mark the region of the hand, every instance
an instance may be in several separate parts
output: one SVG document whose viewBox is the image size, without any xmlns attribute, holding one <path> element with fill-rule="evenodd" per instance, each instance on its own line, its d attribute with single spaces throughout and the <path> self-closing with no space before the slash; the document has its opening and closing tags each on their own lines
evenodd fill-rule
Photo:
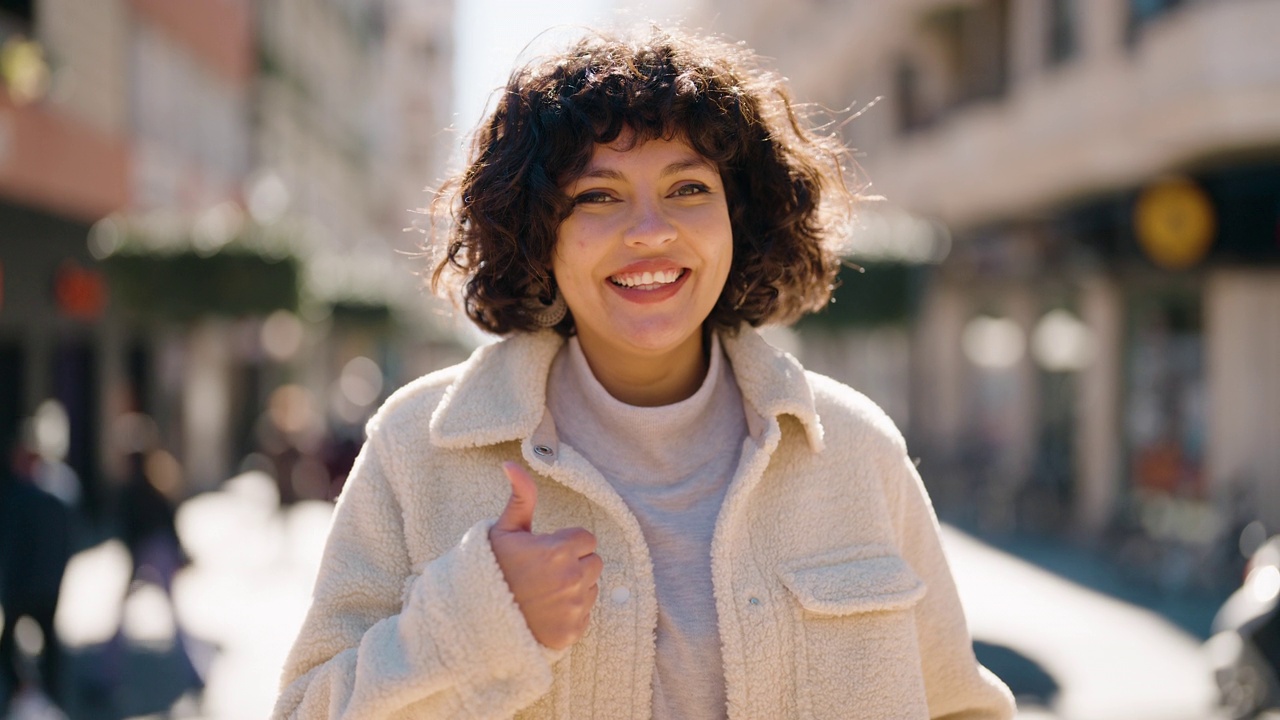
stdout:
<svg viewBox="0 0 1280 720">
<path fill-rule="evenodd" d="M 489 537 L 497 561 L 534 637 L 544 646 L 556 650 L 570 646 L 582 636 L 599 593 L 598 581 L 604 564 L 596 552 L 596 537 L 583 528 L 568 528 L 549 534 L 534 535 L 530 530 L 537 498 L 535 482 L 521 466 L 513 462 L 505 462 L 502 466 L 512 486 L 511 496 L 504 510 L 490 530 Z"/>
</svg>

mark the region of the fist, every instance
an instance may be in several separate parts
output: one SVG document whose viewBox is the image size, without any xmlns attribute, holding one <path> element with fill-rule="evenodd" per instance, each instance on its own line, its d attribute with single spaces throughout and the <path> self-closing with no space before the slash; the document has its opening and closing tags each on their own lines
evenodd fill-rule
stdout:
<svg viewBox="0 0 1280 720">
<path fill-rule="evenodd" d="M 531 527 L 537 496 L 534 480 L 517 463 L 507 462 L 502 466 L 511 484 L 511 495 L 507 505 L 489 533 L 490 542 L 499 565 L 532 634 L 544 646 L 557 650 L 570 646 L 584 634 L 599 591 L 598 582 L 604 563 L 596 553 L 595 536 L 583 528 L 563 529 L 550 534 L 532 534 Z"/>
</svg>

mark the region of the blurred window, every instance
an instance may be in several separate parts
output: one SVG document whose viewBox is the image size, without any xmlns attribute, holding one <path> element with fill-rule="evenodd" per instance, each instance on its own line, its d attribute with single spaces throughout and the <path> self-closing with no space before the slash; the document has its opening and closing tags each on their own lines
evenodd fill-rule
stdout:
<svg viewBox="0 0 1280 720">
<path fill-rule="evenodd" d="M 1171 11 L 1185 4 L 1185 0 L 1128 0 L 1129 14 L 1127 37 L 1128 42 L 1132 43 L 1136 40 L 1144 26 Z"/>
<path fill-rule="evenodd" d="M 145 204 L 164 204 L 176 202 L 176 175 L 191 167 L 199 171 L 201 179 L 215 187 L 227 187 L 247 171 L 249 150 L 249 135 L 246 99 L 233 85 L 199 62 L 189 49 L 173 41 L 155 28 L 140 23 L 135 27 L 130 45 L 132 118 L 136 137 L 144 147 L 140 162 L 140 196 Z"/>
<path fill-rule="evenodd" d="M 6 16 L 10 19 L 22 22 L 28 25 L 32 24 L 34 17 L 34 3 L 30 0 L 0 0 L 0 13 Z"/>
<path fill-rule="evenodd" d="M 1002 97 L 1006 89 L 1008 74 L 1008 28 L 1009 0 L 988 0 L 964 8 L 957 13 L 958 50 L 957 77 L 959 84 L 957 102 L 961 103 Z"/>
<path fill-rule="evenodd" d="M 916 47 L 923 64 L 917 68 L 917 76 L 914 81 L 917 91 L 934 102 L 918 102 L 925 109 L 920 113 L 931 119 L 948 111 L 975 102 L 1001 98 L 1008 86 L 1009 0 L 985 0 L 970 4 L 948 6 L 928 13 L 921 19 Z"/>
<path fill-rule="evenodd" d="M 1139 505 L 1158 496 L 1203 499 L 1207 490 L 1204 464 L 1207 424 L 1203 306 L 1199 289 L 1191 282 L 1170 281 L 1161 277 L 1137 284 L 1128 292 L 1125 346 L 1124 428 L 1131 486 Z"/>
<path fill-rule="evenodd" d="M 894 77 L 895 95 L 899 129 L 905 134 L 923 128 L 927 123 L 920 96 L 919 79 L 919 71 L 911 60 L 905 58 L 899 61 Z"/>
<path fill-rule="evenodd" d="M 1051 66 L 1059 65 L 1073 58 L 1078 52 L 1078 15 L 1080 9 L 1076 0 L 1049 0 L 1048 33 L 1046 53 L 1047 64 Z"/>
<path fill-rule="evenodd" d="M 31 36 L 34 23 L 34 2 L 30 0 L 0 0 L 0 43 L 12 35 Z"/>
<path fill-rule="evenodd" d="M 6 452 L 15 447 L 21 436 L 20 431 L 24 410 L 26 387 L 26 358 L 23 347 L 17 338 L 10 337 L 0 338 L 0 377 L 5 378 L 5 382 L 0 384 L 0 445 Z M 5 455 L 3 461 L 8 462 L 11 456 Z"/>
</svg>

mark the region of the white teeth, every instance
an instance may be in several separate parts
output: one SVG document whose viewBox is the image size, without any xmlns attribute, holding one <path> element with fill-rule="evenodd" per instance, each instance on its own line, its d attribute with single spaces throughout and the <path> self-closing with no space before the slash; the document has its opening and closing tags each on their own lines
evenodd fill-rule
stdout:
<svg viewBox="0 0 1280 720">
<path fill-rule="evenodd" d="M 655 272 L 631 273 L 612 276 L 610 280 L 616 284 L 625 287 L 650 289 L 657 286 L 673 283 L 681 276 L 682 270 L 668 270 Z"/>
</svg>

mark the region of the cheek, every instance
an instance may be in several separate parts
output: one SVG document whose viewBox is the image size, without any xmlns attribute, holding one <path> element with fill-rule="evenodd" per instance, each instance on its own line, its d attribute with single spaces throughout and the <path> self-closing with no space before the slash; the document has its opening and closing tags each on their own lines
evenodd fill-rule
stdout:
<svg viewBox="0 0 1280 720">
<path fill-rule="evenodd" d="M 557 242 L 552 254 L 551 263 L 551 272 L 562 295 L 572 306 L 590 283 L 590 264 L 587 260 L 586 245 L 583 241 L 562 235 Z"/>
<path fill-rule="evenodd" d="M 733 260 L 734 246 L 731 225 L 727 216 L 710 225 L 705 229 L 703 237 L 708 238 L 704 249 L 708 256 L 714 258 L 712 264 L 723 276 L 727 278 Z"/>
<path fill-rule="evenodd" d="M 572 219 L 563 222 L 557 236 L 557 241 L 553 255 L 553 262 L 570 273 L 586 264 L 585 260 L 589 257 L 592 247 L 591 238 L 597 236 L 592 230 L 588 224 Z"/>
</svg>

